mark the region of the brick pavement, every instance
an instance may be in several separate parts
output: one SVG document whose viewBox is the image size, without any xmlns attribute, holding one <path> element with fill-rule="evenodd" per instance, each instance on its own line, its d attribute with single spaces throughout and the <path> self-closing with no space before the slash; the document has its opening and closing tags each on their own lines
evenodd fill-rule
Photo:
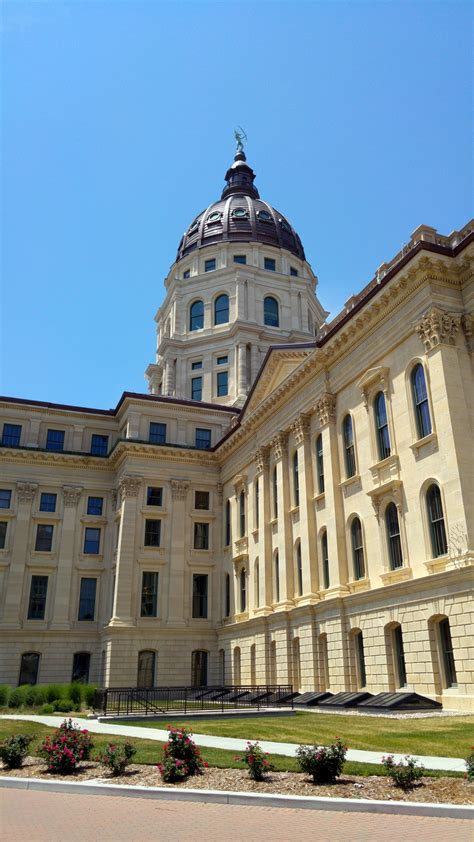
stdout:
<svg viewBox="0 0 474 842">
<path fill-rule="evenodd" d="M 385 842 L 411 842 L 473 842 L 473 824 L 469 820 L 383 815 L 364 813 L 332 812 L 291 809 L 193 803 L 114 796 L 93 796 L 9 789 L 1 789 L 0 794 L 0 837 L 11 842 L 75 842 L 92 839 L 102 842 L 193 842 L 200 839 L 209 842 L 259 841 L 265 839 L 275 842 L 316 842 L 373 842 L 381 839 Z"/>
</svg>

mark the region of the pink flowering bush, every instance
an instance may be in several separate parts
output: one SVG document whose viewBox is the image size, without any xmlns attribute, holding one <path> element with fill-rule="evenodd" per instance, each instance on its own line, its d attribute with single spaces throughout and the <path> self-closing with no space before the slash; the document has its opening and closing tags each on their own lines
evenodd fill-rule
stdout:
<svg viewBox="0 0 474 842">
<path fill-rule="evenodd" d="M 131 763 L 136 751 L 135 746 L 128 742 L 120 744 L 109 743 L 104 750 L 100 753 L 99 758 L 100 763 L 108 769 L 115 776 L 122 774 L 127 766 Z"/>
<path fill-rule="evenodd" d="M 173 728 L 168 725 L 169 733 L 168 742 L 164 745 L 162 762 L 156 767 L 159 769 L 162 779 L 166 782 L 173 782 L 185 779 L 190 776 L 203 774 L 203 769 L 209 765 L 203 760 L 199 749 L 189 735 L 191 732 L 185 728 Z"/>
<path fill-rule="evenodd" d="M 48 736 L 43 741 L 37 753 L 46 761 L 49 772 L 68 774 L 74 772 L 80 762 L 89 759 L 93 745 L 90 733 L 85 729 L 79 729 L 78 724 L 69 719 L 63 721 L 61 725 L 56 731 L 53 737 Z"/>
<path fill-rule="evenodd" d="M 256 781 L 262 781 L 265 775 L 272 770 L 272 766 L 268 758 L 268 753 L 264 753 L 257 740 L 255 743 L 248 742 L 242 758 L 237 757 L 236 759 L 246 763 L 250 777 Z"/>
<path fill-rule="evenodd" d="M 408 755 L 402 760 L 396 763 L 393 754 L 382 757 L 382 764 L 395 784 L 405 790 L 407 790 L 414 786 L 414 784 L 422 778 L 424 771 L 424 767 L 416 761 L 414 757 Z"/>
<path fill-rule="evenodd" d="M 334 782 L 340 775 L 342 771 L 347 751 L 347 746 L 343 744 L 339 737 L 335 737 L 336 742 L 328 746 L 316 746 L 300 745 L 296 752 L 296 756 L 298 764 L 301 770 L 311 775 L 315 784 L 321 784 Z"/>
</svg>

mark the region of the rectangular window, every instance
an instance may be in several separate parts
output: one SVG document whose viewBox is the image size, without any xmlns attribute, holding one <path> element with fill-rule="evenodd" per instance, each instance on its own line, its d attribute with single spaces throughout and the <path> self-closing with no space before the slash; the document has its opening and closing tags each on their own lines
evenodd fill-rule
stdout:
<svg viewBox="0 0 474 842">
<path fill-rule="evenodd" d="M 90 527 L 86 527 L 85 531 L 84 546 L 84 554 L 99 554 L 100 550 L 100 535 L 101 531 L 100 528 Z"/>
<path fill-rule="evenodd" d="M 27 684 L 35 685 L 37 682 L 39 666 L 40 655 L 36 653 L 26 653 L 21 656 L 21 661 L 18 685 L 21 686 Z"/>
<path fill-rule="evenodd" d="M 46 552 L 50 552 L 52 548 L 53 532 L 54 527 L 51 525 L 38 524 L 36 534 L 35 551 Z"/>
<path fill-rule="evenodd" d="M 191 399 L 198 401 L 202 400 L 202 378 L 200 375 L 199 377 L 195 377 L 191 379 Z"/>
<path fill-rule="evenodd" d="M 158 572 L 151 572 L 145 571 L 142 575 L 141 608 L 141 617 L 157 617 L 158 593 Z"/>
<path fill-rule="evenodd" d="M 193 618 L 207 618 L 208 614 L 208 574 L 193 574 L 193 591 L 192 614 Z"/>
<path fill-rule="evenodd" d="M 234 255 L 233 260 L 234 263 L 242 264 L 246 264 L 247 260 L 246 259 L 246 255 Z"/>
<path fill-rule="evenodd" d="M 204 510 L 209 510 L 209 506 L 210 496 L 208 491 L 201 491 L 197 490 L 195 493 L 195 509 Z"/>
<path fill-rule="evenodd" d="M 203 366 L 202 360 L 198 361 L 192 362 L 191 367 L 192 370 L 198 370 L 202 369 L 202 364 Z"/>
<path fill-rule="evenodd" d="M 363 639 L 362 631 L 356 634 L 356 649 L 358 664 L 358 672 L 359 684 L 360 688 L 366 687 L 367 683 L 365 657 Z"/>
<path fill-rule="evenodd" d="M 157 506 L 162 507 L 162 487 L 147 487 L 147 506 Z"/>
<path fill-rule="evenodd" d="M 109 438 L 107 435 L 96 434 L 92 434 L 91 443 L 91 449 L 90 451 L 92 455 L 106 456 L 108 452 L 108 448 Z"/>
<path fill-rule="evenodd" d="M 265 257 L 264 260 L 264 268 L 269 271 L 275 271 L 276 269 L 276 263 L 275 259 Z"/>
<path fill-rule="evenodd" d="M 18 447 L 20 444 L 20 440 L 21 436 L 22 426 L 20 425 L 5 423 L 3 426 L 2 441 L 2 445 L 13 447 Z"/>
<path fill-rule="evenodd" d="M 224 365 L 228 364 L 228 355 L 224 355 L 226 356 L 221 356 L 217 357 L 217 362 L 216 360 L 217 365 Z"/>
<path fill-rule="evenodd" d="M 81 578 L 80 583 L 80 593 L 78 617 L 78 621 L 93 621 L 95 613 L 96 592 L 97 582 L 97 578 Z"/>
<path fill-rule="evenodd" d="M 44 619 L 46 603 L 48 583 L 48 576 L 37 575 L 33 575 L 31 581 L 28 611 L 28 619 Z"/>
<path fill-rule="evenodd" d="M 39 510 L 45 512 L 55 512 L 56 508 L 57 496 L 55 493 L 48 493 L 42 492 L 40 499 L 40 505 Z"/>
<path fill-rule="evenodd" d="M 72 682 L 88 683 L 89 679 L 90 663 L 91 654 L 85 652 L 74 653 L 73 659 Z"/>
<path fill-rule="evenodd" d="M 228 393 L 228 371 L 217 372 L 217 396 L 226 396 Z"/>
<path fill-rule="evenodd" d="M 87 515 L 102 516 L 103 510 L 103 497 L 88 496 Z"/>
<path fill-rule="evenodd" d="M 196 428 L 195 435 L 195 444 L 196 448 L 203 449 L 209 449 L 211 446 L 211 430 L 200 428 Z"/>
<path fill-rule="evenodd" d="M 12 494 L 11 490 L 0 489 L 0 508 L 10 509 L 11 504 L 11 494 Z"/>
<path fill-rule="evenodd" d="M 149 429 L 149 441 L 152 443 L 162 444 L 166 443 L 166 439 L 167 425 L 164 423 L 150 422 Z"/>
<path fill-rule="evenodd" d="M 446 687 L 457 687 L 457 680 L 453 646 L 452 641 L 449 622 L 449 619 L 444 619 L 439 623 L 439 627 L 444 668 Z"/>
<path fill-rule="evenodd" d="M 60 430 L 48 429 L 47 434 L 46 449 L 52 451 L 64 451 L 64 446 L 65 432 Z"/>
<path fill-rule="evenodd" d="M 0 549 L 4 549 L 6 545 L 6 541 L 7 523 L 6 521 L 0 521 Z"/>
<path fill-rule="evenodd" d="M 188 279 L 190 276 L 190 269 L 188 269 L 183 272 L 183 279 Z"/>
<path fill-rule="evenodd" d="M 298 276 L 298 270 L 294 267 L 290 267 L 290 275 L 293 276 Z"/>
<path fill-rule="evenodd" d="M 406 687 L 407 683 L 406 667 L 404 651 L 403 638 L 401 626 L 397 626 L 394 630 L 395 651 L 397 666 L 398 688 Z"/>
<path fill-rule="evenodd" d="M 217 259 L 213 258 L 205 261 L 205 272 L 207 272 L 212 271 L 216 269 L 216 260 Z"/>
<path fill-rule="evenodd" d="M 145 522 L 145 530 L 144 545 L 151 547 L 159 547 L 161 538 L 161 520 L 154 520 L 147 519 Z"/>
<path fill-rule="evenodd" d="M 201 550 L 209 550 L 209 523 L 194 523 L 194 548 Z"/>
</svg>

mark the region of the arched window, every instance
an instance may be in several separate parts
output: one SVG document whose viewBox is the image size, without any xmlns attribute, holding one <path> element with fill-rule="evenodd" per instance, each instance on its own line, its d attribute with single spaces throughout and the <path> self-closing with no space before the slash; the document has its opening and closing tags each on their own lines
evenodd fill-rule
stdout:
<svg viewBox="0 0 474 842">
<path fill-rule="evenodd" d="M 366 687 L 367 682 L 363 636 L 362 631 L 358 630 L 354 636 L 354 640 L 357 662 L 357 668 L 358 686 L 362 688 Z"/>
<path fill-rule="evenodd" d="M 235 647 L 233 654 L 233 684 L 239 686 L 241 683 L 241 652 L 240 647 Z"/>
<path fill-rule="evenodd" d="M 202 300 L 197 300 L 191 305 L 189 313 L 189 330 L 192 331 L 204 328 L 204 305 Z"/>
<path fill-rule="evenodd" d="M 298 507 L 300 503 L 299 482 L 299 466 L 298 451 L 295 451 L 293 455 L 293 481 L 294 499 L 294 503 L 295 507 Z"/>
<path fill-rule="evenodd" d="M 394 627 L 392 632 L 393 636 L 393 646 L 395 659 L 396 673 L 396 683 L 399 688 L 404 688 L 407 684 L 407 678 L 402 629 L 400 625 Z"/>
<path fill-rule="evenodd" d="M 441 652 L 443 661 L 444 681 L 447 688 L 457 686 L 457 680 L 453 648 L 449 620 L 448 618 L 443 618 L 438 624 L 441 647 Z"/>
<path fill-rule="evenodd" d="M 385 398 L 384 393 L 381 391 L 377 393 L 374 402 L 374 407 L 377 443 L 379 459 L 381 460 L 390 456 L 391 451 Z"/>
<path fill-rule="evenodd" d="M 324 589 L 328 589 L 330 585 L 329 570 L 328 543 L 327 535 L 327 531 L 328 530 L 324 529 L 321 535 L 321 550 L 322 562 L 323 584 Z"/>
<path fill-rule="evenodd" d="M 87 652 L 76 652 L 73 657 L 73 665 L 71 682 L 75 682 L 88 683 L 89 677 L 91 655 Z"/>
<path fill-rule="evenodd" d="M 351 415 L 347 414 L 344 419 L 343 424 L 343 432 L 344 450 L 346 473 L 346 477 L 349 478 L 355 475 L 356 469 L 354 439 L 353 428 L 353 423 Z"/>
<path fill-rule="evenodd" d="M 414 406 L 416 423 L 418 438 L 422 438 L 430 434 L 432 429 L 430 415 L 426 384 L 424 369 L 420 362 L 413 369 L 411 375 L 411 383 Z"/>
<path fill-rule="evenodd" d="M 317 471 L 318 493 L 322 494 L 325 490 L 324 477 L 324 468 L 323 447 L 323 443 L 322 434 L 318 434 L 316 441 L 316 455 Z"/>
<path fill-rule="evenodd" d="M 196 650 L 192 652 L 191 663 L 191 682 L 193 687 L 200 687 L 207 686 L 208 658 L 208 652 L 204 650 Z"/>
<path fill-rule="evenodd" d="M 361 524 L 359 518 L 355 517 L 352 522 L 351 527 L 351 535 L 354 575 L 354 579 L 357 580 L 364 578 L 365 574 L 364 554 Z"/>
<path fill-rule="evenodd" d="M 231 542 L 231 504 L 229 498 L 226 502 L 225 513 L 225 546 L 229 546 Z"/>
<path fill-rule="evenodd" d="M 240 574 L 239 580 L 240 588 L 240 611 L 245 613 L 246 609 L 246 571 L 247 570 L 243 569 Z"/>
<path fill-rule="evenodd" d="M 272 483 L 273 489 L 272 487 L 273 507 L 273 512 L 274 518 L 278 518 L 278 481 L 277 466 L 275 465 L 273 469 L 272 476 Z"/>
<path fill-rule="evenodd" d="M 141 650 L 138 655 L 137 688 L 150 688 L 154 687 L 155 677 L 156 653 L 151 650 Z"/>
<path fill-rule="evenodd" d="M 264 324 L 268 326 L 279 327 L 279 306 L 277 300 L 271 296 L 267 296 L 264 300 Z"/>
<path fill-rule="evenodd" d="M 438 486 L 434 484 L 428 488 L 426 496 L 427 508 L 430 531 L 433 559 L 447 553 L 447 542 L 442 504 L 440 490 Z"/>
<path fill-rule="evenodd" d="M 258 557 L 255 562 L 254 569 L 254 576 L 255 598 L 255 605 L 257 608 L 260 604 L 260 596 L 259 589 L 260 585 L 259 568 L 259 562 Z"/>
<path fill-rule="evenodd" d="M 303 591 L 303 576 L 302 559 L 301 544 L 299 540 L 296 547 L 296 555 L 297 575 L 297 579 L 298 595 L 302 597 Z"/>
<path fill-rule="evenodd" d="M 387 507 L 385 511 L 385 519 L 390 565 L 391 571 L 403 566 L 403 559 L 400 535 L 400 528 L 397 507 L 392 501 Z"/>
<path fill-rule="evenodd" d="M 246 518 L 245 517 L 245 494 L 242 490 L 239 496 L 239 520 L 240 536 L 241 538 L 245 536 L 246 523 L 245 522 Z"/>
<path fill-rule="evenodd" d="M 259 478 L 257 477 L 254 483 L 254 524 L 256 529 L 260 528 L 259 527 Z"/>
<path fill-rule="evenodd" d="M 35 685 L 37 683 L 40 657 L 40 654 L 33 652 L 27 652 L 21 655 L 21 660 L 18 684 L 19 686 L 27 684 Z"/>
<path fill-rule="evenodd" d="M 225 577 L 225 582 L 224 605 L 224 616 L 229 618 L 230 614 L 230 575 L 227 573 Z"/>
<path fill-rule="evenodd" d="M 227 294 L 221 294 L 215 299 L 214 306 L 214 324 L 217 325 L 227 323 L 229 322 L 229 298 Z"/>
<path fill-rule="evenodd" d="M 277 551 L 274 558 L 274 571 L 275 593 L 275 602 L 279 603 L 280 599 L 280 576 L 279 559 L 279 555 Z"/>
</svg>

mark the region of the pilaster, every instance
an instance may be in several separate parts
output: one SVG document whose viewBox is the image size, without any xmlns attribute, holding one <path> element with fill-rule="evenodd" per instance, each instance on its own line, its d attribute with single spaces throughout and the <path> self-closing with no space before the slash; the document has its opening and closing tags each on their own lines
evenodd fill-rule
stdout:
<svg viewBox="0 0 474 842">
<path fill-rule="evenodd" d="M 121 514 L 116 561 L 116 580 L 113 613 L 109 626 L 130 626 L 135 624 L 132 618 L 131 602 L 133 585 L 133 577 L 135 561 L 135 541 L 137 517 L 138 499 L 142 481 L 141 477 L 129 474 L 124 474 L 119 481 L 119 491 L 121 502 Z"/>
<path fill-rule="evenodd" d="M 279 555 L 280 585 L 279 605 L 283 607 L 292 607 L 294 594 L 294 580 L 291 521 L 290 509 L 291 505 L 288 458 L 288 432 L 280 431 L 272 438 L 271 445 L 274 461 L 277 471 L 278 515 L 276 544 Z"/>
<path fill-rule="evenodd" d="M 313 477 L 310 432 L 311 427 L 309 415 L 302 414 L 291 426 L 298 454 L 299 500 L 299 512 L 300 538 L 303 573 L 303 592 L 301 602 L 311 602 L 318 599 L 319 581 L 316 546 L 316 533 L 313 498 Z M 295 578 L 297 574 L 295 569 Z"/>
<path fill-rule="evenodd" d="M 71 625 L 71 620 L 75 620 L 71 613 L 74 609 L 71 603 L 71 590 L 74 559 L 75 540 L 77 517 L 77 508 L 83 489 L 79 486 L 63 486 L 63 517 L 59 550 L 59 556 L 60 562 L 58 566 L 56 582 L 54 619 L 51 628 L 56 629 L 68 629 Z"/>
<path fill-rule="evenodd" d="M 28 555 L 28 542 L 30 530 L 32 504 L 38 487 L 36 483 L 28 482 L 17 482 L 17 515 L 7 584 L 8 590 L 2 627 L 6 629 L 20 628 L 21 622 L 20 612 L 22 608 L 22 599 L 26 562 Z"/>
<path fill-rule="evenodd" d="M 185 622 L 186 562 L 186 541 L 189 541 L 189 531 L 186 527 L 186 502 L 189 486 L 189 481 L 182 479 L 171 479 L 172 510 L 170 532 L 170 566 L 168 579 L 167 624 L 173 626 L 185 626 Z"/>
</svg>

